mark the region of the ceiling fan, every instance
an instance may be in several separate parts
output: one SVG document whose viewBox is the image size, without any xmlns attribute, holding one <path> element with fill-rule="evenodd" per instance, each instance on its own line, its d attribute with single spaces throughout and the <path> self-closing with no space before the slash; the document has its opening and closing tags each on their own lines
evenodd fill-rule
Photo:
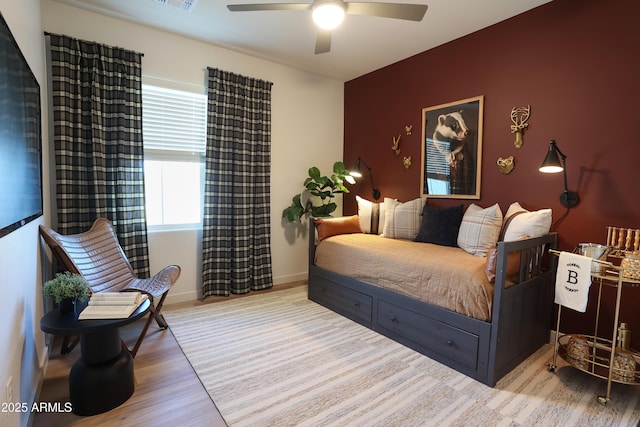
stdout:
<svg viewBox="0 0 640 427">
<path fill-rule="evenodd" d="M 337 27 L 342 21 L 345 14 L 373 16 L 415 21 L 421 21 L 426 13 L 427 5 L 390 3 L 348 2 L 341 0 L 313 0 L 312 4 L 306 3 L 279 3 L 245 4 L 227 5 L 228 9 L 233 12 L 288 10 L 311 10 L 314 22 L 318 25 L 315 53 L 319 54 L 329 52 L 331 45 L 331 30 Z"/>
</svg>

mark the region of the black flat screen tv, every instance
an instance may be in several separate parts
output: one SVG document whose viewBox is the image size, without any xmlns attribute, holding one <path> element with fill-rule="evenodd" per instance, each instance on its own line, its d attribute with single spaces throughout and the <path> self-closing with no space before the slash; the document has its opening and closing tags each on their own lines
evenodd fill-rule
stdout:
<svg viewBox="0 0 640 427">
<path fill-rule="evenodd" d="M 42 146 L 41 121 L 40 86 L 23 55 L 4 18 L 0 12 L 0 238 L 42 215 L 43 210 L 42 191 Z"/>
</svg>

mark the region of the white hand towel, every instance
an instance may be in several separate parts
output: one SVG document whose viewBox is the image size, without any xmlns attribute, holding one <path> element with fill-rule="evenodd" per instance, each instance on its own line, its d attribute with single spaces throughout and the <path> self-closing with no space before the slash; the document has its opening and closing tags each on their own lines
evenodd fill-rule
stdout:
<svg viewBox="0 0 640 427">
<path fill-rule="evenodd" d="M 556 303 L 580 312 L 585 312 L 588 300 L 589 289 L 591 284 L 591 268 L 592 258 L 572 253 L 564 252 L 560 252 L 556 277 L 555 298 Z"/>
</svg>

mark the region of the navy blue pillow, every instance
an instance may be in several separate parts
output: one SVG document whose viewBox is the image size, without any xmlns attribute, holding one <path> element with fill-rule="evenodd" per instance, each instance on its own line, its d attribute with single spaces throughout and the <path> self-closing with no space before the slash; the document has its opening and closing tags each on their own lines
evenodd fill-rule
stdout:
<svg viewBox="0 0 640 427">
<path fill-rule="evenodd" d="M 452 246 L 456 248 L 459 229 L 463 218 L 463 205 L 456 206 L 444 209 L 440 209 L 426 205 L 423 210 L 421 227 L 414 241 L 419 242 L 431 243 L 446 246 Z"/>
</svg>

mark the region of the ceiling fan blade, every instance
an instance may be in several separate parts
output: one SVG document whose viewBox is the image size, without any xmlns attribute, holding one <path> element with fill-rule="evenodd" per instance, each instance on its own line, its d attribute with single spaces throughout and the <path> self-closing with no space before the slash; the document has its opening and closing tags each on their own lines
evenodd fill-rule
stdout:
<svg viewBox="0 0 640 427">
<path fill-rule="evenodd" d="M 347 2 L 345 2 L 346 9 L 346 13 L 349 14 L 384 17 L 415 21 L 421 21 L 425 15 L 428 5 L 410 4 L 388 3 Z"/>
<path fill-rule="evenodd" d="M 228 9 L 233 12 L 259 11 L 276 10 L 308 10 L 311 8 L 311 4 L 307 3 L 265 3 L 263 4 L 243 4 L 227 5 Z"/>
<path fill-rule="evenodd" d="M 332 34 L 330 30 L 317 29 L 317 36 L 315 50 L 315 54 L 320 54 L 329 52 L 331 47 L 331 38 Z"/>
</svg>

